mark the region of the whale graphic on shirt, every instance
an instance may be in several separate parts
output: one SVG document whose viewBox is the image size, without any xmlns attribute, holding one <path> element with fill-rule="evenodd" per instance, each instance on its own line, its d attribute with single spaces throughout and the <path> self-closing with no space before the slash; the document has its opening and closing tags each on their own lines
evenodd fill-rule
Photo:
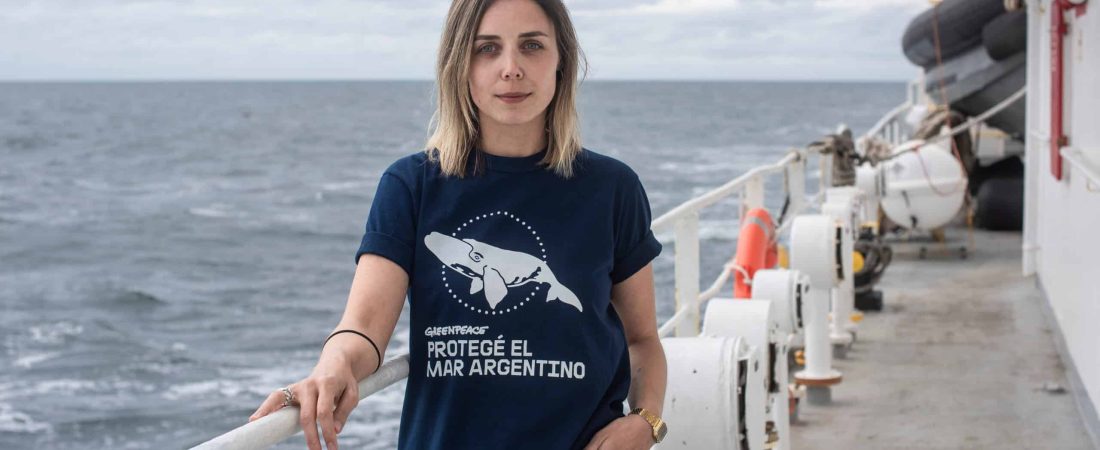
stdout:
<svg viewBox="0 0 1100 450">
<path fill-rule="evenodd" d="M 495 309 L 508 293 L 508 289 L 530 283 L 545 283 L 549 285 L 546 301 L 557 300 L 572 306 L 583 312 L 583 308 L 577 296 L 569 289 L 558 281 L 544 260 L 526 253 L 504 249 L 469 238 L 460 239 L 437 232 L 433 232 L 425 236 L 424 241 L 428 249 L 447 267 L 471 279 L 470 294 L 475 294 L 482 291 L 491 309 Z"/>
</svg>

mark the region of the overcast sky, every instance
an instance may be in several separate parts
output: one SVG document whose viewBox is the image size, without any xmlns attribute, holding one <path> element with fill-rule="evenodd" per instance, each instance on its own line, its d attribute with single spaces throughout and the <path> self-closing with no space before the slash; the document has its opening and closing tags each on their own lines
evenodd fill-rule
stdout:
<svg viewBox="0 0 1100 450">
<path fill-rule="evenodd" d="M 0 80 L 143 79 L 432 79 L 435 50 L 449 1 L 425 0 L 0 0 Z M 900 38 L 909 20 L 930 4 L 925 0 L 566 0 L 590 63 L 592 79 L 910 80 L 918 71 L 901 55 Z"/>
</svg>

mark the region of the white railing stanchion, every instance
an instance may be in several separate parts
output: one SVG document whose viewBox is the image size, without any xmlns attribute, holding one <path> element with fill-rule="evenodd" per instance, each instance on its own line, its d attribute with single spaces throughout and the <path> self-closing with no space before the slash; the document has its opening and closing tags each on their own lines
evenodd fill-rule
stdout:
<svg viewBox="0 0 1100 450">
<path fill-rule="evenodd" d="M 744 218 L 747 212 L 754 208 L 760 208 L 764 207 L 765 191 L 764 180 L 763 176 L 758 175 L 750 178 L 746 184 L 742 196 L 741 213 L 741 217 Z"/>
<path fill-rule="evenodd" d="M 897 106 L 885 115 L 867 132 L 862 136 L 874 136 L 889 141 L 888 131 L 887 128 L 888 124 L 896 118 L 907 112 L 912 105 L 907 102 Z"/>
<path fill-rule="evenodd" d="M 786 191 L 789 196 L 789 203 L 785 219 L 789 221 L 802 207 L 805 200 L 805 172 L 806 158 L 800 154 L 798 158 L 787 166 L 786 187 Z M 775 224 L 779 226 L 782 224 Z"/>
<path fill-rule="evenodd" d="M 689 308 L 684 318 L 676 327 L 676 337 L 696 336 L 699 332 L 700 314 L 697 300 L 699 292 L 699 251 L 698 228 L 699 216 L 697 211 L 692 211 L 677 219 L 675 226 L 675 289 L 676 309 Z"/>
<path fill-rule="evenodd" d="M 818 154 L 819 162 L 819 179 L 818 194 L 822 195 L 828 188 L 832 187 L 832 173 L 833 159 L 831 154 Z"/>
</svg>

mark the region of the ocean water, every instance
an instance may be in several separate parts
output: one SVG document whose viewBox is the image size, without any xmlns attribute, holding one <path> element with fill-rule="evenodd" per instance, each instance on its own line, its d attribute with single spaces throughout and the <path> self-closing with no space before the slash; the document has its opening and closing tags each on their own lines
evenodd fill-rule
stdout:
<svg viewBox="0 0 1100 450">
<path fill-rule="evenodd" d="M 186 448 L 241 425 L 269 392 L 308 374 L 318 355 L 318 346 L 340 317 L 354 270 L 353 260 L 379 175 L 391 161 L 418 150 L 427 134 L 432 85 L 427 82 L 177 82 L 165 83 L 0 83 L 0 449 Z M 904 83 L 685 82 L 586 82 L 579 97 L 585 147 L 622 159 L 639 173 L 657 215 L 754 167 L 780 159 L 788 148 L 805 145 L 845 123 L 859 134 L 904 97 Z M 360 403 L 339 439 L 345 448 L 394 448 L 404 387 L 401 382 Z M 735 202 L 725 202 L 702 215 L 702 284 L 708 286 L 736 246 Z M 666 251 L 655 261 L 659 319 L 663 322 L 673 311 L 671 236 L 661 235 Z M 407 310 L 400 321 L 387 354 L 393 356 L 407 349 Z M 300 434 L 278 448 L 305 448 Z M 769 202 L 778 202 L 777 183 L 769 183 Z"/>
</svg>

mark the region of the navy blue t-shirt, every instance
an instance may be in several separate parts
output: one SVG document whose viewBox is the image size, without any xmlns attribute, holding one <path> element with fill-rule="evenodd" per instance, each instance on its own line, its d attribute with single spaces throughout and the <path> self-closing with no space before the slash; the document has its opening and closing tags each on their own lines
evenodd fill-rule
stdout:
<svg viewBox="0 0 1100 450">
<path fill-rule="evenodd" d="M 614 158 L 583 149 L 574 162 L 575 177 L 566 180 L 538 163 L 547 151 L 525 157 L 503 157 L 480 152 L 488 169 L 477 176 L 468 169 L 466 178 L 442 175 L 438 163 L 429 162 L 423 151 L 403 157 L 390 165 L 381 176 L 356 261 L 364 253 L 375 253 L 396 262 L 410 274 L 410 367 L 399 432 L 398 449 L 580 449 L 610 421 L 622 416 L 630 382 L 630 361 L 622 323 L 610 302 L 611 286 L 630 277 L 661 253 L 662 247 L 650 230 L 652 210 L 636 172 Z M 476 155 L 470 155 L 468 168 L 472 170 Z"/>
</svg>

